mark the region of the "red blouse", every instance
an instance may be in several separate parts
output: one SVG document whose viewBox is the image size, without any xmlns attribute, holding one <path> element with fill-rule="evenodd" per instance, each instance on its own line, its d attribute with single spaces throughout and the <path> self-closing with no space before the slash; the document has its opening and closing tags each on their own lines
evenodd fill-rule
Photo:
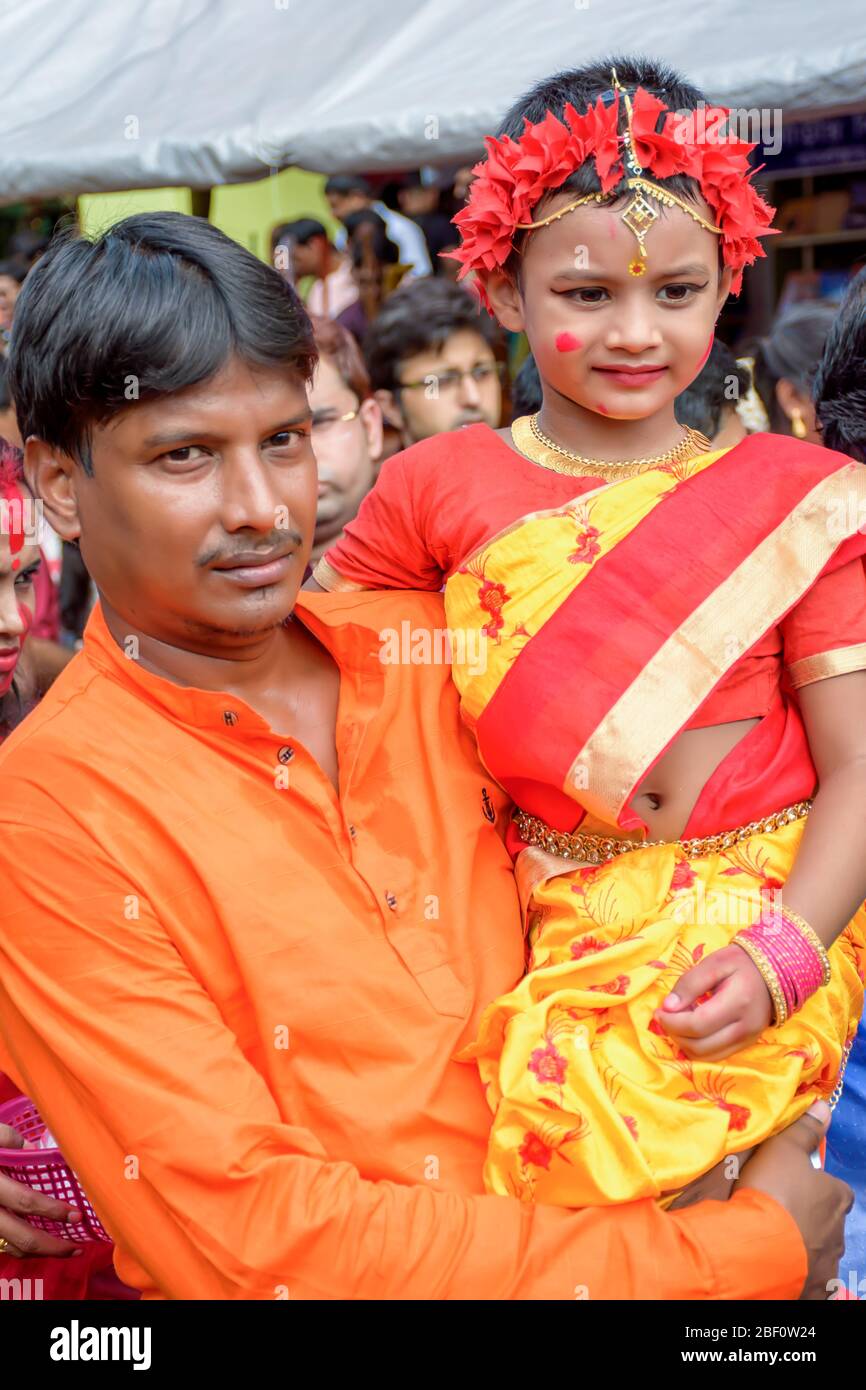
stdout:
<svg viewBox="0 0 866 1390">
<path fill-rule="evenodd" d="M 438 590 L 469 554 L 527 513 L 557 507 L 598 486 L 597 478 L 579 478 L 553 472 L 527 460 L 486 425 L 477 424 L 427 439 L 385 461 L 378 482 L 341 538 L 314 570 L 314 577 L 323 588 L 396 588 Z M 866 576 L 860 558 L 819 579 L 794 609 L 739 660 L 685 727 L 691 729 L 768 714 L 783 678 L 783 665 L 789 669 L 788 684 L 801 685 L 832 672 L 809 658 L 866 643 Z M 866 659 L 859 660 L 848 670 L 866 666 Z"/>
</svg>

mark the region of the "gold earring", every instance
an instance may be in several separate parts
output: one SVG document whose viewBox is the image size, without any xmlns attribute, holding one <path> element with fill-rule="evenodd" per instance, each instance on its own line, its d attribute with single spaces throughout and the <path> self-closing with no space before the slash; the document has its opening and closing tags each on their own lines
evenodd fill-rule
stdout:
<svg viewBox="0 0 866 1390">
<path fill-rule="evenodd" d="M 800 410 L 793 409 L 790 419 L 792 432 L 795 438 L 800 439 L 805 439 L 808 433 L 808 430 Z"/>
</svg>

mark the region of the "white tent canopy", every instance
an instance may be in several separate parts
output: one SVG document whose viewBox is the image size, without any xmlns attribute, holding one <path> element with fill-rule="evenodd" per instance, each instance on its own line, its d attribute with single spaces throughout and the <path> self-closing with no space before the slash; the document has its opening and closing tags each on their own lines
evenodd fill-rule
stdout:
<svg viewBox="0 0 866 1390">
<path fill-rule="evenodd" d="M 325 172 L 397 168 L 477 158 L 480 142 L 515 97 L 545 75 L 610 53 L 639 51 L 663 58 L 706 92 L 709 100 L 736 107 L 782 109 L 787 119 L 866 105 L 866 25 L 857 24 L 855 1 L 725 0 L 716 6 L 685 0 L 330 0 L 316 7 L 307 0 L 62 0 L 0 0 L 0 203 L 61 194 L 176 185 L 199 187 L 250 180 L 291 164 Z"/>
</svg>

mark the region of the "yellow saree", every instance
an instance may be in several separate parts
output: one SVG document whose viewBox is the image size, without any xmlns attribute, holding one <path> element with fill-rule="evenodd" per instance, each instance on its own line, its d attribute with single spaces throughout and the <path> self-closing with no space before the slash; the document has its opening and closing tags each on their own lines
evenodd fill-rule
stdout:
<svg viewBox="0 0 866 1390">
<path fill-rule="evenodd" d="M 486 637 L 486 662 L 453 667 L 464 717 L 475 732 L 482 760 L 521 808 L 558 831 L 621 836 L 647 828 L 628 806 L 637 784 L 741 659 L 808 594 L 820 577 L 864 554 L 849 497 L 866 501 L 866 470 L 831 452 L 801 445 L 792 464 L 790 442 L 756 435 L 742 445 L 586 492 L 566 507 L 527 517 L 486 543 L 449 578 L 445 595 L 449 629 Z M 662 1200 L 729 1154 L 760 1141 L 833 1092 L 862 1008 L 866 915 L 862 909 L 831 949 L 832 979 L 799 1013 L 723 1063 L 690 1062 L 652 1018 L 680 975 L 759 916 L 761 896 L 785 884 L 805 825 L 794 814 L 787 822 L 691 856 L 679 843 L 642 848 L 603 864 L 575 863 L 509 834 L 528 932 L 528 974 L 486 1010 L 476 1044 L 460 1056 L 477 1060 L 494 1116 L 485 1180 L 491 1191 L 571 1206 L 626 1202 L 649 1195 Z M 780 655 L 773 694 L 758 724 L 723 762 L 701 794 L 683 836 L 697 837 L 752 824 L 814 793 L 815 773 L 793 690 L 785 679 Z M 818 674 L 831 674 L 833 653 L 809 653 Z M 844 497 L 849 522 L 828 527 L 828 509 L 841 518 Z"/>
</svg>

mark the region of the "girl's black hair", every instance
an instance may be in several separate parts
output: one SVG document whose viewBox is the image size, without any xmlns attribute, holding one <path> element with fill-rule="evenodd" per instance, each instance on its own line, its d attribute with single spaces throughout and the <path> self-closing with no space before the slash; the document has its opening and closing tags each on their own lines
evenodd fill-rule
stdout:
<svg viewBox="0 0 866 1390">
<path fill-rule="evenodd" d="M 170 395 L 210 379 L 235 355 L 252 365 L 289 368 L 310 380 L 317 357 L 311 325 L 300 299 L 281 275 L 205 220 L 178 213 L 162 212 L 131 216 L 92 240 L 65 232 L 56 238 L 28 276 L 17 302 L 9 356 L 9 382 L 23 439 L 36 435 L 92 472 L 91 431 L 137 402 Z"/>
<path fill-rule="evenodd" d="M 639 86 L 662 100 L 671 111 L 695 110 L 706 100 L 699 90 L 686 82 L 671 68 L 648 58 L 636 56 L 612 56 L 577 69 L 562 71 L 539 83 L 517 101 L 506 114 L 497 133 L 518 141 L 523 134 L 526 118 L 533 124 L 543 120 L 547 110 L 563 121 L 565 106 L 570 102 L 578 113 L 584 113 L 600 97 L 613 99 L 611 70 L 616 69 L 617 80 L 632 95 Z M 567 192 L 576 196 L 601 191 L 594 160 L 590 159 L 568 177 L 560 187 L 546 191 L 542 203 L 557 193 Z M 675 175 L 662 180 L 651 175 L 654 181 L 662 184 L 680 197 L 694 202 L 701 198 L 700 186 L 695 179 L 684 175 Z M 521 246 L 527 235 L 525 231 L 519 234 L 515 249 L 504 267 L 513 278 L 519 271 Z M 620 131 L 627 129 L 626 112 L 620 100 Z M 611 204 L 619 201 L 624 194 L 612 191 Z M 660 124 L 666 116 L 662 112 Z"/>
</svg>

